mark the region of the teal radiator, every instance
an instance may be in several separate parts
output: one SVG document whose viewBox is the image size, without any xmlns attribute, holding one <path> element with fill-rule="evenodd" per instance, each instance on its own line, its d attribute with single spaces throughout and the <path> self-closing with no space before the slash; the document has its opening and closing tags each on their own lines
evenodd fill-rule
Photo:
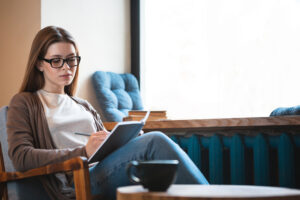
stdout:
<svg viewBox="0 0 300 200">
<path fill-rule="evenodd" d="M 284 133 L 275 135 L 257 133 L 252 135 L 231 134 L 230 136 L 214 134 L 209 136 L 194 134 L 188 137 L 172 135 L 171 139 L 176 142 L 179 146 L 185 150 L 190 157 L 204 174 L 211 184 L 240 184 L 255 185 L 278 186 L 296 188 L 300 188 L 300 135 L 296 134 L 288 134 Z"/>
</svg>

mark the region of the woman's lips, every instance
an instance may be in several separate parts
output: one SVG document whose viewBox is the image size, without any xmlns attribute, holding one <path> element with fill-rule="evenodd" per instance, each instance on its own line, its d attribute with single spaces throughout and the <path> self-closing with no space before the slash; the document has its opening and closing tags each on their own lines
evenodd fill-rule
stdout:
<svg viewBox="0 0 300 200">
<path fill-rule="evenodd" d="M 59 76 L 61 77 L 71 77 L 73 75 L 71 74 L 66 74 L 64 75 Z"/>
<path fill-rule="evenodd" d="M 63 75 L 58 76 L 65 79 L 66 78 L 72 78 L 72 74 L 65 74 Z"/>
</svg>

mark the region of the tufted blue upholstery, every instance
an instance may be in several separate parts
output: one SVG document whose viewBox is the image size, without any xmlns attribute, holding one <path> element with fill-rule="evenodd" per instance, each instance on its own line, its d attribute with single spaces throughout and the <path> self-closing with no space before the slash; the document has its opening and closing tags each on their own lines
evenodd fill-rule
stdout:
<svg viewBox="0 0 300 200">
<path fill-rule="evenodd" d="M 101 108 L 101 115 L 104 121 L 122 121 L 124 116 L 125 118 L 128 114 L 128 110 L 143 110 L 143 107 L 138 85 L 138 83 L 134 75 L 127 73 L 123 74 L 119 74 L 111 72 L 98 71 L 93 74 L 92 79 L 93 84 L 95 91 L 97 99 Z"/>
<path fill-rule="evenodd" d="M 280 107 L 275 109 L 271 112 L 270 116 L 274 116 L 289 115 L 300 115 L 300 105 L 296 105 L 298 106 L 288 107 Z"/>
</svg>

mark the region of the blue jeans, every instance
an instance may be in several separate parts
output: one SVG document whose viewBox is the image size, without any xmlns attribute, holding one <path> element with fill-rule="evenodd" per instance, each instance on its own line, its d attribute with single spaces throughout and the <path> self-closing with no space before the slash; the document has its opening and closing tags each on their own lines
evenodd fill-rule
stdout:
<svg viewBox="0 0 300 200">
<path fill-rule="evenodd" d="M 117 187 L 129 185 L 133 185 L 127 176 L 126 169 L 127 166 L 130 161 L 135 160 L 175 159 L 179 160 L 179 164 L 175 184 L 208 184 L 207 180 L 184 151 L 167 136 L 160 132 L 151 132 L 138 137 L 132 140 L 122 147 L 114 152 L 96 165 L 90 168 L 90 173 L 91 189 L 92 195 L 100 195 L 105 199 L 116 199 L 116 191 Z"/>
</svg>

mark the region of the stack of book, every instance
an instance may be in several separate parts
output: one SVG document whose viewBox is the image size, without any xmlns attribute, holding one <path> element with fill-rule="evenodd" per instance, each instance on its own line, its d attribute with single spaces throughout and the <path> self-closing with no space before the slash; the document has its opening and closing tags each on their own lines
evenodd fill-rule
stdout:
<svg viewBox="0 0 300 200">
<path fill-rule="evenodd" d="M 147 111 L 133 110 L 128 112 L 128 116 L 123 118 L 123 121 L 139 121 L 144 118 L 145 114 L 146 116 Z M 150 114 L 147 121 L 154 121 L 167 119 L 167 116 L 166 111 L 150 111 Z"/>
</svg>

